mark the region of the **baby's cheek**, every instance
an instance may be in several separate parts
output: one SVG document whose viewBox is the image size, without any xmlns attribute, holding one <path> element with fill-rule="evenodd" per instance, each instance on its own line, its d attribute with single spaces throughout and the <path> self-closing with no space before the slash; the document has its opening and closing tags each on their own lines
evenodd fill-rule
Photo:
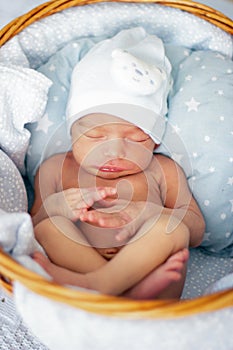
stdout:
<svg viewBox="0 0 233 350">
<path fill-rule="evenodd" d="M 152 160 L 153 155 L 152 151 L 149 150 L 142 146 L 140 147 L 138 147 L 138 146 L 134 149 L 129 150 L 128 155 L 129 159 L 142 171 L 143 171 L 148 167 Z"/>
</svg>

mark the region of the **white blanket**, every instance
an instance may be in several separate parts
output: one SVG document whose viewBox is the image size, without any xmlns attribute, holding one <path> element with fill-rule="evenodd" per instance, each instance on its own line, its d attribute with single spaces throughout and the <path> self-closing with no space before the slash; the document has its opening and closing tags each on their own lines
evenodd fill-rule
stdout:
<svg viewBox="0 0 233 350">
<path fill-rule="evenodd" d="M 42 117 L 46 106 L 48 89 L 51 85 L 50 80 L 40 73 L 28 68 L 7 64 L 9 65 L 0 65 L 0 140 L 0 148 L 4 150 L 14 162 L 22 173 L 25 173 L 24 161 L 29 142 L 30 135 L 29 131 L 24 128 L 24 125 L 38 120 Z"/>
</svg>

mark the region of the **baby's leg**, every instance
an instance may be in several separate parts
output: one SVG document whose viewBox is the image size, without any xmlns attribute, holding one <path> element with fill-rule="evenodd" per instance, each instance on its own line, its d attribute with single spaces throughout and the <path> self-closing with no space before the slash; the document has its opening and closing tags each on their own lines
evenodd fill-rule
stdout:
<svg viewBox="0 0 233 350">
<path fill-rule="evenodd" d="M 106 294 L 120 295 L 136 285 L 157 268 L 167 260 L 170 256 L 188 246 L 189 240 L 189 233 L 188 228 L 173 217 L 173 225 L 172 229 L 168 234 L 167 229 L 168 223 L 171 223 L 171 217 L 165 215 L 160 217 L 156 223 L 151 222 L 147 222 L 147 232 L 131 243 L 122 248 L 116 256 L 106 264 L 104 264 L 96 270 L 85 274 L 65 275 L 70 278 L 70 282 L 57 281 L 61 283 L 70 283 L 82 287 L 99 291 Z M 54 266 L 46 270 L 53 276 L 54 274 Z M 174 297 L 178 297 L 176 291 Z"/>
<path fill-rule="evenodd" d="M 185 275 L 187 262 L 189 257 L 189 253 L 188 249 L 184 248 L 184 249 L 174 254 L 170 257 L 163 264 L 156 268 L 147 276 L 141 281 L 129 290 L 122 295 L 134 299 L 161 299 L 180 298 L 183 289 L 183 285 L 185 280 Z"/>
<path fill-rule="evenodd" d="M 79 286 L 84 288 L 86 287 L 86 283 L 85 274 L 75 272 L 63 267 L 57 265 L 50 261 L 45 255 L 40 252 L 35 252 L 32 254 L 32 258 L 52 277 L 54 281 L 60 284 L 64 284 L 71 285 Z"/>
<path fill-rule="evenodd" d="M 144 229 L 147 230 L 142 233 L 142 229 L 138 234 L 138 240 L 135 236 L 132 242 L 123 247 L 117 255 L 105 265 L 95 271 L 86 274 L 88 288 L 97 290 L 105 294 L 120 295 L 135 285 L 156 268 L 162 264 L 172 255 L 189 245 L 189 231 L 187 226 L 174 217 L 162 214 L 156 222 L 152 219 L 146 222 Z"/>
<path fill-rule="evenodd" d="M 46 219 L 39 223 L 35 228 L 35 236 L 46 252 L 50 260 L 55 264 L 74 271 L 84 273 L 95 270 L 104 265 L 107 261 L 93 248 L 90 245 L 86 240 L 81 231 L 69 220 L 64 217 L 57 216 L 49 219 Z"/>
<path fill-rule="evenodd" d="M 163 264 L 156 268 L 147 276 L 134 286 L 121 295 L 125 297 L 135 299 L 150 299 L 179 298 L 183 289 L 177 288 L 177 282 L 180 286 L 182 278 L 182 272 L 189 257 L 189 253 L 187 249 L 183 249 L 173 255 Z M 86 280 L 85 275 L 80 274 L 58 266 L 54 264 L 40 252 L 35 252 L 33 255 L 34 260 L 38 263 L 45 269 L 47 273 L 51 275 L 56 282 L 61 284 L 74 285 L 85 287 Z M 174 285 L 177 289 L 174 290 Z"/>
</svg>

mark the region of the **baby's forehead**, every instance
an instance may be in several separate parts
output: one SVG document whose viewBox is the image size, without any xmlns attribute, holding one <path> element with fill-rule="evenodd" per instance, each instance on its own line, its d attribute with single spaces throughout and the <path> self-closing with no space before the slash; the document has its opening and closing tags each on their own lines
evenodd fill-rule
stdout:
<svg viewBox="0 0 233 350">
<path fill-rule="evenodd" d="M 73 125 L 75 127 L 82 127 L 90 129 L 91 128 L 99 128 L 114 124 L 117 128 L 117 125 L 121 126 L 122 125 L 125 127 L 129 127 L 137 129 L 138 127 L 135 125 L 123 119 L 109 114 L 97 113 L 94 113 L 84 116 L 76 121 Z"/>
</svg>

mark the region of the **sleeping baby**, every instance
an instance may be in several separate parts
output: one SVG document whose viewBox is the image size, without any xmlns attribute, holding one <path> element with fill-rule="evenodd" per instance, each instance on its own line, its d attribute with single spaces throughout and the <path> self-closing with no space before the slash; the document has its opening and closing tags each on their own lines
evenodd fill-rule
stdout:
<svg viewBox="0 0 233 350">
<path fill-rule="evenodd" d="M 67 112 L 67 127 L 72 139 L 72 149 L 69 153 L 58 154 L 48 159 L 40 166 L 35 179 L 35 199 L 31 213 L 35 229 L 36 238 L 45 250 L 46 255 L 38 252 L 34 253 L 34 258 L 52 277 L 57 283 L 74 285 L 108 294 L 140 299 L 165 298 L 179 298 L 183 287 L 188 257 L 188 247 L 198 246 L 202 240 L 205 226 L 203 217 L 196 202 L 189 189 L 184 172 L 172 159 L 154 152 L 161 142 L 166 125 L 167 98 L 171 85 L 171 66 L 165 54 L 162 41 L 154 35 L 149 35 L 141 28 L 119 32 L 115 37 L 101 42 L 94 46 L 75 67 L 72 76 Z"/>
</svg>

